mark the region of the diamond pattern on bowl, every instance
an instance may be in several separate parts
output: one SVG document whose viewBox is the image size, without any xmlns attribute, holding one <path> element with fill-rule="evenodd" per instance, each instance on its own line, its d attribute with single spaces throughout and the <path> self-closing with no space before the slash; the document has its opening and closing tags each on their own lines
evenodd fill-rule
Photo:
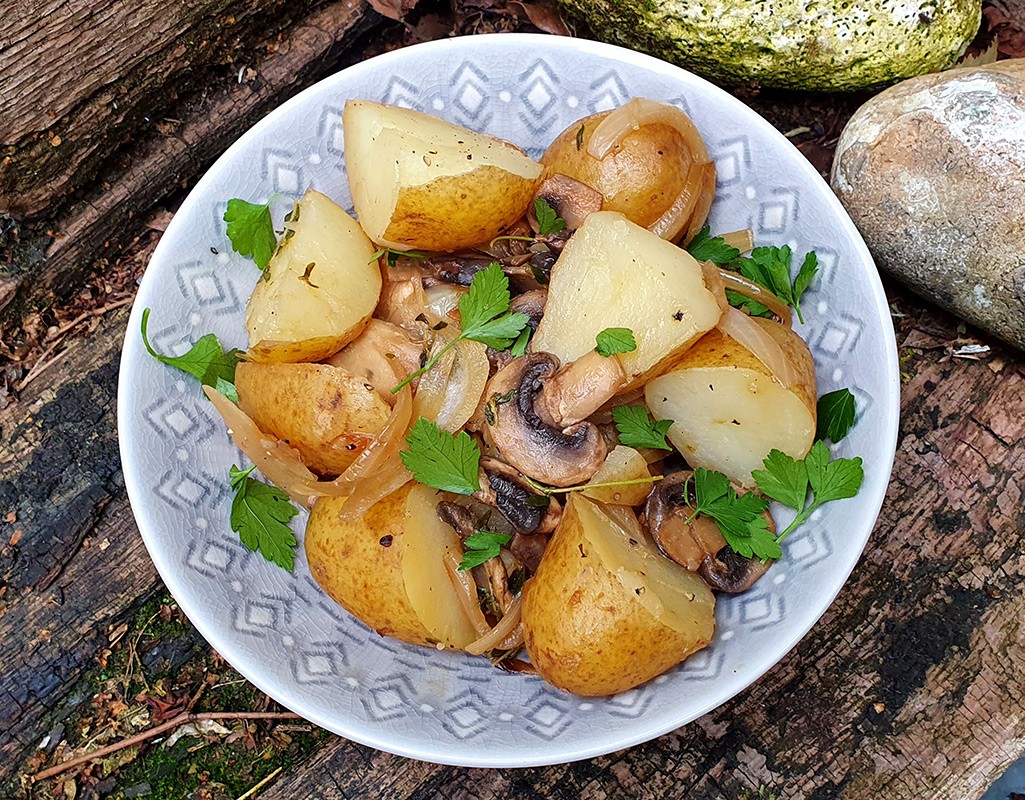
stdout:
<svg viewBox="0 0 1025 800">
<path fill-rule="evenodd" d="M 154 308 L 149 338 L 160 352 L 180 355 L 203 333 L 214 332 L 226 346 L 245 346 L 244 308 L 258 272 L 230 249 L 222 219 L 229 196 L 262 202 L 278 191 L 296 196 L 310 184 L 349 206 L 342 161 L 341 110 L 347 98 L 367 98 L 423 110 L 518 143 L 537 156 L 558 133 L 583 116 L 617 106 L 634 96 L 663 98 L 689 111 L 717 164 L 717 197 L 709 223 L 716 232 L 754 226 L 759 245 L 791 243 L 798 255 L 816 248 L 822 272 L 809 293 L 803 334 L 827 383 L 838 373 L 856 395 L 861 421 L 837 451 L 888 464 L 896 392 L 884 367 L 894 362 L 888 315 L 874 267 L 831 193 L 798 153 L 764 122 L 716 88 L 676 68 L 616 48 L 557 37 L 502 36 L 461 39 L 401 50 L 329 78 L 257 125 L 218 163 L 177 212 L 145 274 L 126 340 L 119 400 L 119 429 L 128 488 L 142 533 L 168 588 L 216 649 L 277 700 L 343 735 L 408 755 L 451 763 L 515 766 L 559 762 L 613 749 L 682 725 L 701 709 L 726 700 L 775 664 L 794 631 L 806 629 L 825 609 L 817 599 L 833 595 L 859 556 L 873 521 L 866 510 L 882 498 L 884 474 L 859 506 L 847 501 L 828 508 L 787 540 L 784 559 L 745 596 L 718 599 L 716 614 L 719 633 L 713 644 L 658 680 L 610 699 L 574 699 L 532 676 L 503 673 L 470 656 L 419 649 L 378 635 L 340 609 L 311 579 L 301 547 L 292 576 L 247 550 L 230 529 L 226 469 L 241 458 L 193 381 L 147 357 L 137 335 L 142 307 Z M 797 588 L 806 593 L 791 603 L 786 598 Z M 293 523 L 301 538 L 305 514 Z"/>
</svg>

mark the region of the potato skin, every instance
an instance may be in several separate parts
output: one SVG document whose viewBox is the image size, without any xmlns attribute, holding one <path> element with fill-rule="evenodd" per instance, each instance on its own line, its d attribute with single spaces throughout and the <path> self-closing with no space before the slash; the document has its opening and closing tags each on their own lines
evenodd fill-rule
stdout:
<svg viewBox="0 0 1025 800">
<path fill-rule="evenodd" d="M 404 535 L 407 497 L 413 485 L 408 484 L 370 508 L 361 520 L 349 522 L 342 521 L 337 514 L 345 503 L 345 498 L 320 498 L 313 507 L 305 532 L 305 547 L 310 570 L 317 583 L 337 602 L 350 613 L 381 634 L 414 644 L 431 645 L 435 643 L 408 601 L 401 566 L 402 552 L 401 539 Z"/>
<path fill-rule="evenodd" d="M 439 178 L 426 185 L 404 188 L 400 190 L 391 222 L 383 233 L 383 239 L 423 250 L 447 252 L 490 241 L 523 216 L 533 196 L 535 182 L 517 177 L 493 166 L 484 166 L 463 175 Z"/>
<path fill-rule="evenodd" d="M 730 367 L 748 369 L 764 375 L 770 375 L 768 368 L 749 351 L 717 329 L 713 329 L 696 342 L 666 373 L 681 369 L 712 367 Z M 791 387 L 815 418 L 817 405 L 817 389 L 814 362 L 808 346 L 801 337 L 788 327 L 768 319 L 752 316 L 751 321 L 768 333 L 779 344 L 784 356 L 798 374 L 800 379 Z"/>
<path fill-rule="evenodd" d="M 289 443 L 298 450 L 305 464 L 312 470 L 323 475 L 337 475 L 344 471 L 369 442 L 369 438 L 383 430 L 390 415 L 391 408 L 373 388 L 343 369 L 325 364 L 268 364 L 241 362 L 236 369 L 236 383 L 240 407 L 262 431 Z"/>
<path fill-rule="evenodd" d="M 603 210 L 618 211 L 637 224 L 647 228 L 666 211 L 686 185 L 691 158 L 683 138 L 672 127 L 663 124 L 647 125 L 624 137 L 620 149 L 612 151 L 600 160 L 588 154 L 587 148 L 595 129 L 610 112 L 606 111 L 592 115 L 570 125 L 551 143 L 540 160 L 549 174 L 561 173 L 582 182 L 601 192 L 604 197 Z M 580 134 L 580 147 L 576 142 Z"/>
<path fill-rule="evenodd" d="M 582 501 L 574 495 L 568 503 L 564 516 L 546 549 L 537 573 L 522 587 L 522 613 L 526 646 L 532 662 L 544 679 L 563 690 L 586 696 L 605 696 L 632 689 L 671 668 L 704 644 L 690 641 L 652 616 L 601 561 L 584 532 L 578 509 Z"/>
</svg>

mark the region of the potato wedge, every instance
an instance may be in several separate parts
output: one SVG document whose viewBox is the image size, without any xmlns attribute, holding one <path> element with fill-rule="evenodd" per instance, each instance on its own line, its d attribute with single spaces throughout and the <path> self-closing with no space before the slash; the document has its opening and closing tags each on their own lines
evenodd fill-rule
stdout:
<svg viewBox="0 0 1025 800">
<path fill-rule="evenodd" d="M 664 672 L 709 643 L 714 632 L 714 596 L 702 580 L 659 554 L 629 508 L 614 516 L 592 501 L 573 493 L 535 575 L 524 585 L 522 613 L 526 646 L 531 660 L 545 679 L 560 688 L 580 695 L 601 696 L 626 691 Z"/>
<path fill-rule="evenodd" d="M 380 245 L 394 248 L 451 251 L 488 241 L 524 215 L 543 168 L 512 143 L 475 132 L 424 113 L 363 100 L 348 100 L 342 117 L 349 184 L 357 216 L 369 236 Z"/>
<path fill-rule="evenodd" d="M 588 146 L 595 130 L 610 111 L 604 111 L 575 122 L 558 135 L 542 156 L 541 162 L 550 174 L 562 174 L 575 179 L 599 191 L 604 197 L 603 210 L 622 212 L 630 220 L 643 227 L 648 227 L 666 211 L 687 184 L 692 158 L 684 139 L 673 127 L 663 124 L 645 125 L 624 138 L 620 147 L 600 160 L 588 154 Z"/>
<path fill-rule="evenodd" d="M 322 475 L 336 475 L 342 473 L 385 426 L 390 414 L 390 407 L 372 386 L 341 368 L 323 364 L 266 364 L 243 362 L 236 368 L 236 384 L 240 407 L 262 431 L 289 443 L 297 450 L 308 468 Z"/>
<path fill-rule="evenodd" d="M 646 403 L 656 419 L 674 419 L 667 437 L 692 466 L 722 471 L 731 481 L 753 488 L 752 470 L 761 469 L 763 460 L 773 448 L 799 459 L 805 456 L 813 443 L 816 427 L 816 385 L 813 359 L 804 341 L 789 328 L 766 319 L 751 320 L 776 340 L 798 379 L 790 388 L 784 387 L 760 360 L 731 338 L 716 330 L 706 335 L 681 357 L 671 371 L 650 381 L 645 390 Z"/>
<path fill-rule="evenodd" d="M 722 312 L 713 294 L 706 288 L 701 267 L 685 250 L 665 241 L 616 212 L 592 213 L 566 245 L 553 268 L 544 315 L 529 348 L 533 351 L 554 353 L 565 364 L 575 360 L 595 348 L 596 334 L 609 327 L 631 328 L 637 342 L 637 350 L 619 356 L 629 380 L 620 392 L 630 391 L 655 375 L 717 323 Z"/>
<path fill-rule="evenodd" d="M 257 282 L 247 306 L 246 323 L 250 346 L 247 356 L 254 361 L 269 362 L 318 361 L 331 355 L 357 336 L 373 313 L 380 296 L 382 282 L 379 265 L 373 255 L 376 249 L 356 222 L 343 209 L 319 192 L 308 190 L 298 205 L 299 217 L 285 224 L 290 233 L 271 259 L 264 277 Z"/>
<path fill-rule="evenodd" d="M 372 506 L 360 520 L 348 522 L 337 516 L 346 499 L 321 497 L 313 507 L 305 534 L 305 546 L 311 573 L 319 585 L 341 606 L 382 635 L 391 636 L 410 643 L 439 647 L 463 648 L 478 636 L 463 612 L 442 560 L 447 551 L 459 558 L 462 551 L 457 534 L 438 519 L 434 510 L 439 498 L 436 492 L 411 482 Z"/>
</svg>

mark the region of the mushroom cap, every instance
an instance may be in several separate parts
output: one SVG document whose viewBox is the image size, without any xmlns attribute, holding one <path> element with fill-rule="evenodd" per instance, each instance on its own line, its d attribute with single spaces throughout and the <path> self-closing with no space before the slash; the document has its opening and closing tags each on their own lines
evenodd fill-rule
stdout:
<svg viewBox="0 0 1025 800">
<path fill-rule="evenodd" d="M 503 458 L 525 475 L 548 485 L 564 487 L 586 482 L 596 473 L 607 455 L 607 446 L 598 428 L 590 422 L 580 422 L 561 429 L 548 424 L 535 407 L 546 382 L 559 371 L 559 360 L 549 353 L 532 353 L 515 359 L 491 378 L 485 396 L 501 398 L 501 402 L 495 403 L 492 418 L 487 421 L 486 434 L 502 454 Z"/>
<path fill-rule="evenodd" d="M 746 558 L 727 546 L 720 550 L 716 555 L 707 557 L 697 571 L 713 590 L 735 594 L 747 591 L 761 576 L 765 574 L 773 562 L 770 560 L 762 561 L 756 558 Z"/>
</svg>

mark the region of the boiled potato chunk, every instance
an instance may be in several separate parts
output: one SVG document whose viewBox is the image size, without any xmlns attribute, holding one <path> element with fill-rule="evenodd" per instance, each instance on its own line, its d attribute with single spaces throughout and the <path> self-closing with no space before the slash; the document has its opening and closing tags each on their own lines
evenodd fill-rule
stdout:
<svg viewBox="0 0 1025 800">
<path fill-rule="evenodd" d="M 439 498 L 436 492 L 411 482 L 372 506 L 360 520 L 344 521 L 338 516 L 346 498 L 320 498 L 314 506 L 305 533 L 305 546 L 311 573 L 320 586 L 341 606 L 381 634 L 415 644 L 461 648 L 476 638 L 476 633 L 464 615 L 442 560 L 445 553 L 462 554 L 457 534 L 438 520 L 434 510 Z"/>
<path fill-rule="evenodd" d="M 342 117 L 347 169 L 355 210 L 363 228 L 375 242 L 391 248 L 451 251 L 489 241 L 523 216 L 531 200 L 543 168 L 512 143 L 475 132 L 424 113 L 362 100 L 348 100 Z"/>
<path fill-rule="evenodd" d="M 271 260 L 263 279 L 258 281 L 250 298 L 246 314 L 246 326 L 250 340 L 249 359 L 266 362 L 318 361 L 331 355 L 357 336 L 373 313 L 380 295 L 382 282 L 379 265 L 373 257 L 376 249 L 357 223 L 340 207 L 324 195 L 311 189 L 298 204 L 299 218 L 286 223 L 286 230 L 291 231 Z"/>
<path fill-rule="evenodd" d="M 268 364 L 241 362 L 236 369 L 236 385 L 240 407 L 263 432 L 287 442 L 297 450 L 308 468 L 323 475 L 339 475 L 386 425 L 391 409 L 374 388 L 344 369 L 324 364 Z"/>
<path fill-rule="evenodd" d="M 612 516 L 592 501 L 573 493 L 535 575 L 524 585 L 522 615 L 527 651 L 541 675 L 555 686 L 580 695 L 603 696 L 625 691 L 658 676 L 708 644 L 714 632 L 714 597 L 701 578 L 661 556 L 634 517 Z"/>
<path fill-rule="evenodd" d="M 636 351 L 619 355 L 629 380 L 621 391 L 630 391 L 658 372 L 718 322 L 722 311 L 713 294 L 706 288 L 700 264 L 685 251 L 632 222 L 617 212 L 592 213 L 569 241 L 553 267 L 544 316 L 530 345 L 534 352 L 550 352 L 567 364 L 595 348 L 596 335 L 607 327 L 631 328 L 637 343 Z"/>
<path fill-rule="evenodd" d="M 603 209 L 620 212 L 642 227 L 647 227 L 664 214 L 686 185 L 692 161 L 690 152 L 682 136 L 673 127 L 663 124 L 645 125 L 624 137 L 620 147 L 599 160 L 587 152 L 594 130 L 610 112 L 604 111 L 569 125 L 550 145 L 540 160 L 550 173 L 569 176 L 598 190 L 604 197 Z"/>
<path fill-rule="evenodd" d="M 581 490 L 583 494 L 592 499 L 611 504 L 633 506 L 643 503 L 652 489 L 653 483 L 649 480 L 651 473 L 644 455 L 636 449 L 619 444 L 607 456 L 602 465 L 587 484 L 616 483 L 642 480 L 646 482 L 620 486 L 607 486 Z"/>
<path fill-rule="evenodd" d="M 774 338 L 798 379 L 786 389 L 760 360 L 731 338 L 717 330 L 708 334 L 684 354 L 673 370 L 651 381 L 645 389 L 646 403 L 656 419 L 674 419 L 667 437 L 692 466 L 721 471 L 732 481 L 753 488 L 752 470 L 762 469 L 764 459 L 773 448 L 799 459 L 805 457 L 813 442 L 816 429 L 816 386 L 813 359 L 804 341 L 790 329 L 766 319 L 752 317 L 752 321 Z"/>
</svg>

